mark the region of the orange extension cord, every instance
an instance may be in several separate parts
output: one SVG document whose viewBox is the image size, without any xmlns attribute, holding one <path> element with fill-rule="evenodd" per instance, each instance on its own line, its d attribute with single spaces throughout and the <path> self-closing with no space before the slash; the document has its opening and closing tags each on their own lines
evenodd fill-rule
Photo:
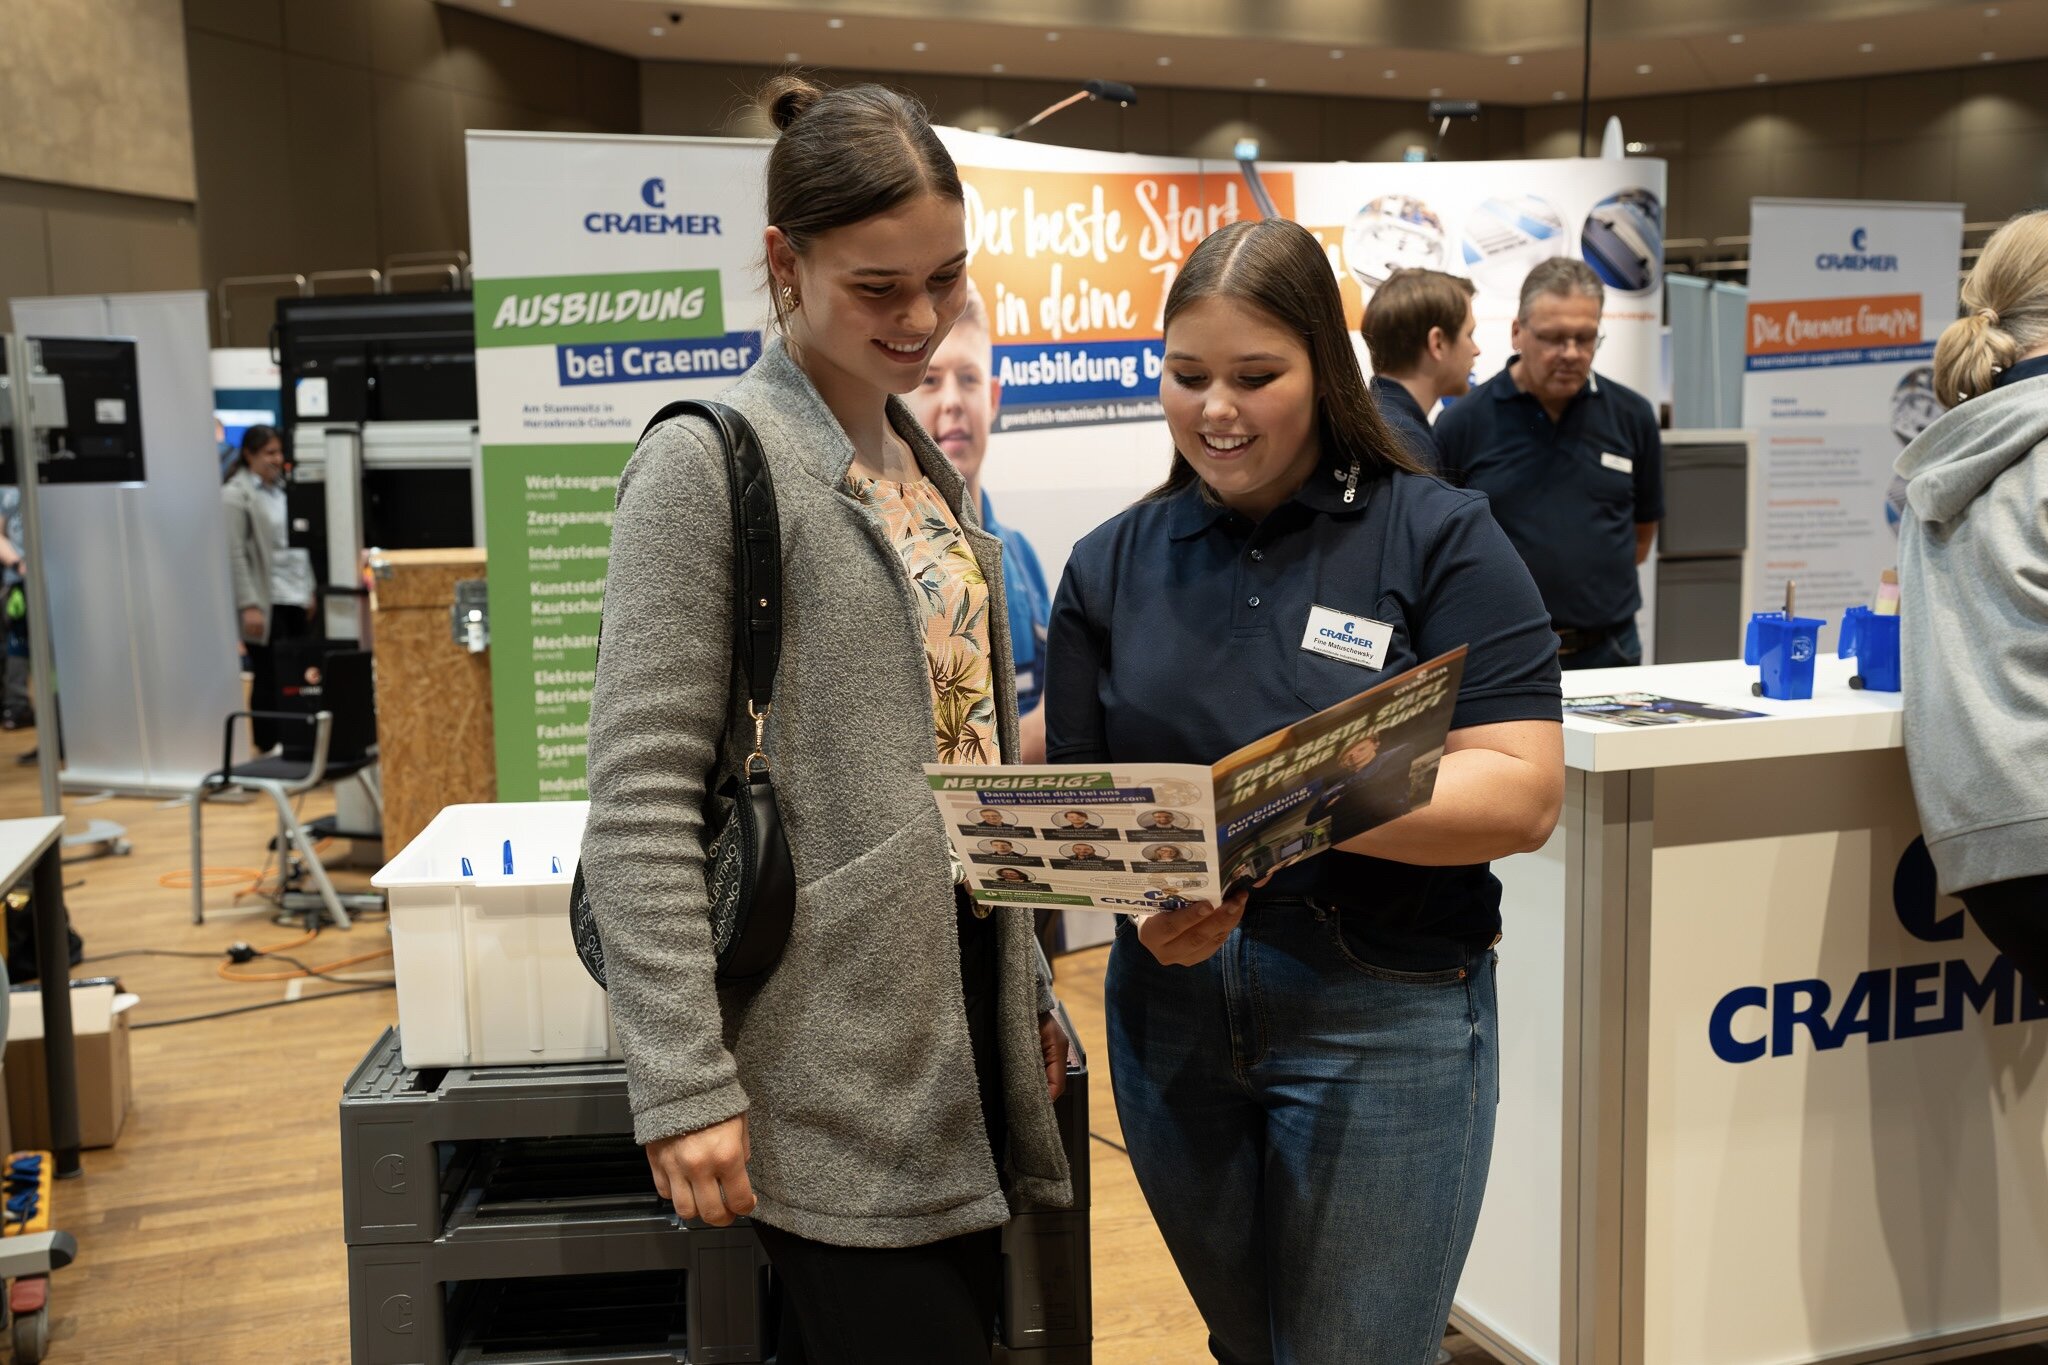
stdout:
<svg viewBox="0 0 2048 1365">
<path fill-rule="evenodd" d="M 229 970 L 237 963 L 223 961 L 217 970 L 222 980 L 249 983 L 277 982 L 303 978 L 318 978 L 345 968 L 392 956 L 389 947 L 323 964 L 269 973 L 242 973 Z M 236 886 L 235 901 L 276 890 L 275 881 L 265 870 L 230 867 L 202 867 L 196 871 L 202 888 L 214 889 Z M 318 937 L 318 929 L 286 942 L 254 948 L 257 957 L 283 953 L 310 943 Z M 190 890 L 195 873 L 191 868 L 162 874 L 158 885 L 167 889 Z M 332 841 L 323 839 L 313 846 L 316 856 Z"/>
</svg>

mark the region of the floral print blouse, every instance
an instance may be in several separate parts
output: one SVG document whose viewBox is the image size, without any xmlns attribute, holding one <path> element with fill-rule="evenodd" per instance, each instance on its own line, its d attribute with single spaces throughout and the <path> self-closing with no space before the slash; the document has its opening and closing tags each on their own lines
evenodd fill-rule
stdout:
<svg viewBox="0 0 2048 1365">
<path fill-rule="evenodd" d="M 1002 762 L 993 689 L 988 586 L 980 567 L 949 506 L 929 479 L 897 484 L 849 474 L 851 492 L 881 515 L 925 615 L 925 647 L 940 762 L 993 765 Z"/>
</svg>

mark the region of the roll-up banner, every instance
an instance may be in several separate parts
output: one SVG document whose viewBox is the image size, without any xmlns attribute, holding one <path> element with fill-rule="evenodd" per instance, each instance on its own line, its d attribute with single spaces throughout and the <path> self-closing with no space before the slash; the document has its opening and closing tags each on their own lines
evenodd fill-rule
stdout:
<svg viewBox="0 0 2048 1365">
<path fill-rule="evenodd" d="M 1758 433 L 1759 466 L 1752 481 L 1753 611 L 1782 608 L 1787 580 L 1796 582 L 1798 610 L 1829 619 L 1822 646 L 1831 646 L 1845 607 L 1872 601 L 1882 571 L 1895 566 L 1903 486 L 1891 470 L 1902 448 L 1942 411 L 1932 388 L 1934 342 L 1956 313 L 1963 216 L 1962 204 L 1754 199 L 1752 213 L 1743 422 Z"/>
<path fill-rule="evenodd" d="M 758 359 L 769 315 L 760 267 L 766 143 L 736 140 L 471 132 L 468 147 L 499 791 L 502 800 L 581 798 L 590 691 L 615 484 L 643 424 L 666 401 L 714 395 Z M 1187 256 L 1210 231 L 1261 213 L 1236 162 L 1089 152 L 941 129 L 965 185 L 971 274 L 987 308 L 1000 401 L 982 480 L 1005 525 L 1029 538 L 1055 583 L 1073 543 L 1163 477 L 1171 451 L 1159 408 L 1164 300 Z M 1324 245 L 1354 335 L 1373 288 L 1399 266 L 1431 266 L 1475 279 L 1482 380 L 1504 364 L 1521 279 L 1539 259 L 1579 254 L 1608 282 L 1601 374 L 1654 396 L 1659 351 L 1664 163 L 1650 160 L 1549 160 L 1489 163 L 1262 163 L 1259 176 L 1276 212 L 1306 225 Z"/>
</svg>

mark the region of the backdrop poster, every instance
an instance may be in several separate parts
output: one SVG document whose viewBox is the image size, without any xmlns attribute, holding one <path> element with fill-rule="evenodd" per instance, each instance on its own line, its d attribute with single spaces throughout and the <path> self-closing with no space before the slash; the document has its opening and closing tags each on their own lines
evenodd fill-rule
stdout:
<svg viewBox="0 0 2048 1365">
<path fill-rule="evenodd" d="M 616 479 L 646 418 L 672 398 L 715 394 L 759 358 L 768 309 L 759 272 L 765 142 L 473 132 L 468 144 L 482 438 L 500 799 L 573 799 L 583 795 L 589 697 Z M 989 313 L 1000 404 L 983 480 L 1002 522 L 1030 539 L 1055 582 L 1073 543 L 1164 477 L 1172 451 L 1159 406 L 1164 301 L 1189 252 L 1214 229 L 1260 214 L 1236 162 L 1090 152 L 941 129 L 966 188 L 971 273 Z M 1662 162 L 1549 160 L 1532 162 L 1262 166 L 1260 176 L 1278 211 L 1312 226 L 1342 287 L 1353 335 L 1372 287 L 1398 264 L 1433 265 L 1478 279 L 1484 378 L 1502 365 L 1522 274 L 1545 256 L 1582 253 L 1611 284 L 1601 371 L 1630 386 L 1653 392 L 1661 311 Z"/>
<path fill-rule="evenodd" d="M 583 798 L 588 712 L 617 479 L 646 420 L 669 400 L 713 395 L 749 368 L 760 353 L 765 302 L 755 272 L 763 228 L 760 181 L 766 145 L 752 141 L 471 132 L 467 141 L 476 309 L 477 375 L 486 525 L 498 790 L 501 801 Z"/>
<path fill-rule="evenodd" d="M 1667 168 L 1655 159 L 1550 159 L 1506 162 L 1297 164 L 1272 167 L 1272 172 L 1294 174 L 1298 219 L 1323 241 L 1340 284 L 1361 362 L 1371 368 L 1357 330 L 1374 291 L 1395 270 L 1412 266 L 1442 270 L 1472 279 L 1479 355 L 1474 381 L 1488 379 L 1507 363 L 1521 284 L 1531 268 L 1545 259 L 1573 256 L 1590 264 L 1606 285 L 1602 344 L 1596 362 L 1598 371 L 1657 402 L 1663 303 L 1662 247 Z"/>
<path fill-rule="evenodd" d="M 1881 572 L 1897 562 L 1897 519 L 1903 493 L 1891 470 L 1903 446 L 1941 412 L 1932 384 L 1933 343 L 1956 312 L 1963 215 L 1962 205 L 1754 199 L 1742 421 L 1759 432 L 1759 468 L 1752 482 L 1753 611 L 1781 608 L 1787 579 L 1797 581 L 1799 611 L 1828 618 L 1827 647 L 1846 606 L 1872 601 Z"/>
</svg>

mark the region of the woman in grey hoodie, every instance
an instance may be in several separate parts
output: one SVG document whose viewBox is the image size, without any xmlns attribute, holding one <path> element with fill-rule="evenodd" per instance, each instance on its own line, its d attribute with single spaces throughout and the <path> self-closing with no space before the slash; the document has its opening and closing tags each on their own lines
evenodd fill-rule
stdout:
<svg viewBox="0 0 2048 1365">
<path fill-rule="evenodd" d="M 1982 930 L 2038 991 L 2048 990 L 2048 514 L 2048 211 L 2015 217 L 1991 237 L 1961 292 L 1966 314 L 1943 331 L 1935 353 L 1936 394 L 1950 409 L 1909 444 L 1895 466 L 1907 483 L 1900 549 L 1906 749 L 1917 805 L 1942 892 L 1958 895 Z"/>
</svg>

